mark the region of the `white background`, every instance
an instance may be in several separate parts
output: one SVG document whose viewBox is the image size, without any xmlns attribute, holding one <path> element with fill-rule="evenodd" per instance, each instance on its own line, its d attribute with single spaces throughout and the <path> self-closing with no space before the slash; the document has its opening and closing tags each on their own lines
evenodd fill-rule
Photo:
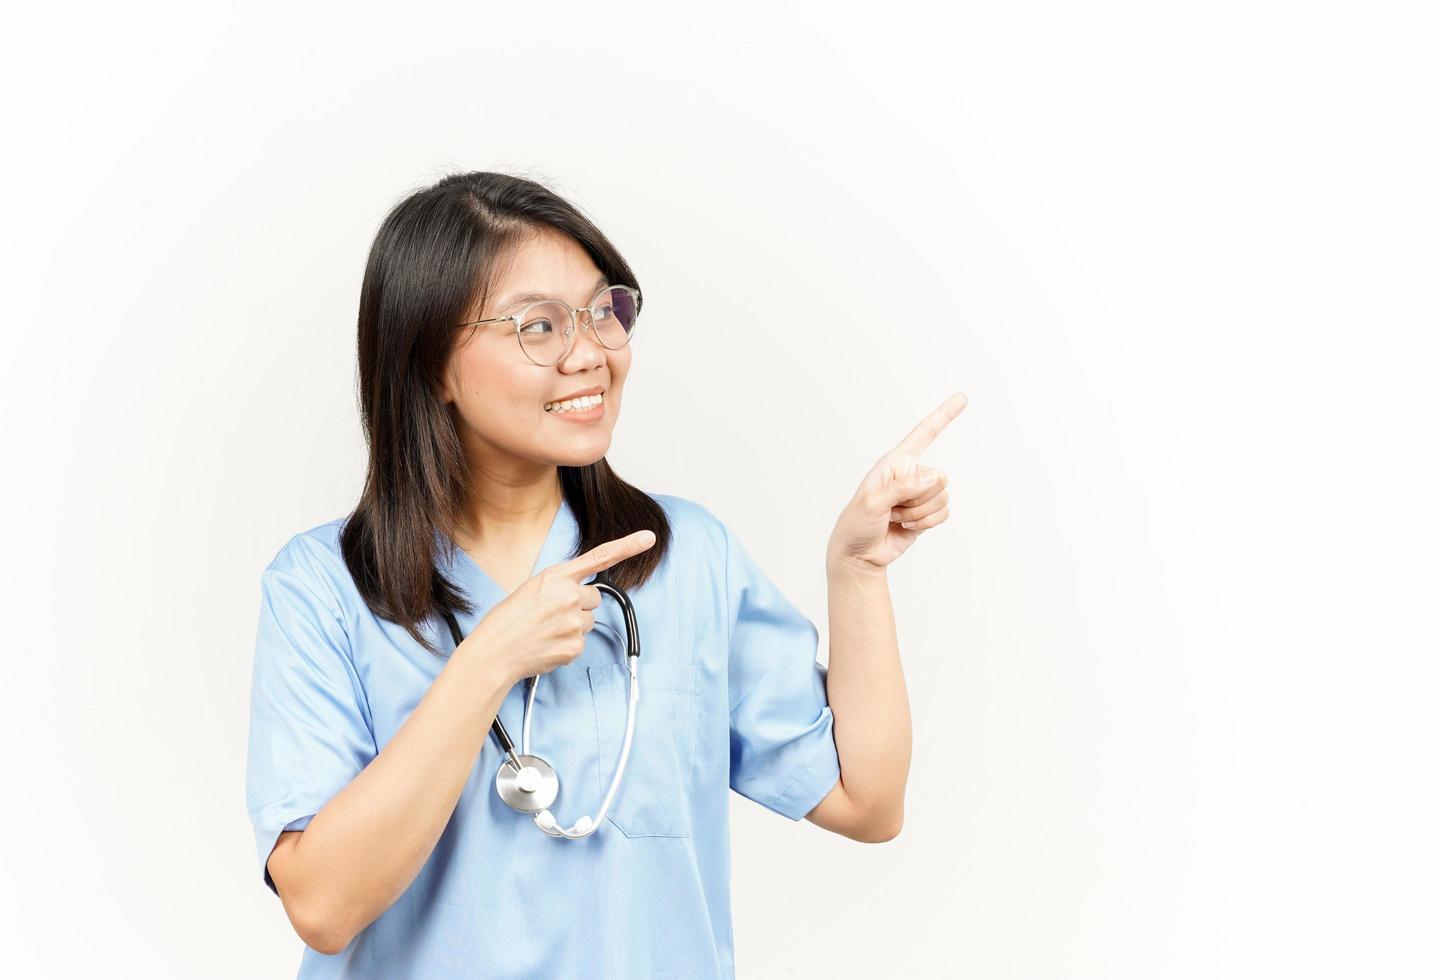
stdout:
<svg viewBox="0 0 1441 980">
<path fill-rule="evenodd" d="M 538 178 L 588 211 L 632 262 L 648 301 L 611 462 L 633 484 L 699 500 L 728 522 L 826 638 L 824 545 L 835 517 L 871 463 L 954 390 L 971 402 L 924 459 L 949 473 L 952 516 L 891 568 L 916 739 L 903 834 L 888 845 L 860 845 L 733 798 L 736 954 L 741 977 L 1419 977 L 1439 974 L 1437 487 L 1438 32 L 1420 3 L 1090 4 L 418 4 L 70 4 L 9 19 L 3 34 L 4 481 L 4 898 L 9 976 L 270 977 L 294 975 L 302 947 L 259 874 L 242 791 L 259 572 L 290 535 L 349 512 L 364 471 L 354 392 L 354 327 L 363 260 L 382 215 L 402 195 L 457 169 L 501 169 Z"/>
</svg>

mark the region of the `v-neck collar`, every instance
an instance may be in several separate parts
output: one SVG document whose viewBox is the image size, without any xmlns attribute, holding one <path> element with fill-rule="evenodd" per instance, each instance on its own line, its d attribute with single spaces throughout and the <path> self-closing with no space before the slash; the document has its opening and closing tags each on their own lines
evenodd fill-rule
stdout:
<svg viewBox="0 0 1441 980">
<path fill-rule="evenodd" d="M 578 534 L 578 524 L 567 500 L 562 496 L 559 508 L 554 516 L 537 558 L 529 574 L 532 578 L 541 571 L 567 558 L 576 547 Z M 508 593 L 478 565 L 465 550 L 456 543 L 454 559 L 450 571 L 462 577 L 473 598 L 490 607 L 507 597 Z"/>
</svg>

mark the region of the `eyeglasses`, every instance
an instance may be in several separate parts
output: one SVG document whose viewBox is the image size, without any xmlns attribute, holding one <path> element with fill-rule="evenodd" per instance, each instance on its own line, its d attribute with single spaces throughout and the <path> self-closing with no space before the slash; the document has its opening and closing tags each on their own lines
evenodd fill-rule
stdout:
<svg viewBox="0 0 1441 980">
<path fill-rule="evenodd" d="M 512 320 L 520 347 L 528 359 L 540 366 L 552 366 L 567 357 L 574 345 L 580 314 L 585 314 L 585 326 L 603 347 L 614 351 L 624 347 L 633 335 L 640 306 L 640 292 L 627 286 L 609 286 L 600 290 L 589 305 L 578 310 L 559 300 L 543 300 L 531 303 L 518 312 L 507 316 L 467 321 L 456 326 L 461 327 Z"/>
</svg>

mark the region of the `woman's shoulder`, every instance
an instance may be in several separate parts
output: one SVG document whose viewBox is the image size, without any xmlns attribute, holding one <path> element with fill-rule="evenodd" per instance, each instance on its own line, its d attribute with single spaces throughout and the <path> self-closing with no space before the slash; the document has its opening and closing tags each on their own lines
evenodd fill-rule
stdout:
<svg viewBox="0 0 1441 980">
<path fill-rule="evenodd" d="M 673 549 L 676 561 L 711 568 L 718 576 L 731 560 L 731 555 L 737 546 L 734 534 L 727 523 L 709 507 L 695 500 L 678 495 L 651 493 L 652 497 L 663 507 L 671 524 Z"/>
<path fill-rule="evenodd" d="M 279 575 L 298 579 L 337 612 L 345 605 L 340 598 L 353 586 L 341 551 L 340 536 L 348 517 L 340 517 L 291 534 L 274 554 L 262 573 L 262 580 Z"/>
<path fill-rule="evenodd" d="M 713 543 L 719 543 L 725 534 L 725 525 L 709 508 L 695 500 L 680 495 L 650 492 L 649 496 L 661 505 L 672 526 L 672 530 L 676 537 L 687 539 L 700 539 Z"/>
<path fill-rule="evenodd" d="M 291 567 L 298 563 L 328 558 L 341 558 L 340 537 L 347 519 L 340 517 L 303 530 L 292 533 L 274 554 L 269 567 Z"/>
</svg>

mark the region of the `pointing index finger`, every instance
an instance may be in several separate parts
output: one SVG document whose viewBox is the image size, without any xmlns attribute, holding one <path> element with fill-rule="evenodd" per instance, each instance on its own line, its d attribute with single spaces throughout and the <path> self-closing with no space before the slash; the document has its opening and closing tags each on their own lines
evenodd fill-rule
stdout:
<svg viewBox="0 0 1441 980">
<path fill-rule="evenodd" d="M 579 581 L 584 578 L 649 549 L 655 543 L 656 537 L 652 530 L 642 529 L 624 537 L 604 543 L 581 555 L 555 566 L 558 571 Z"/>
<path fill-rule="evenodd" d="M 918 457 L 934 440 L 940 433 L 966 406 L 968 401 L 964 393 L 958 392 L 949 397 L 936 409 L 925 418 L 898 444 L 897 448 Z"/>
</svg>

